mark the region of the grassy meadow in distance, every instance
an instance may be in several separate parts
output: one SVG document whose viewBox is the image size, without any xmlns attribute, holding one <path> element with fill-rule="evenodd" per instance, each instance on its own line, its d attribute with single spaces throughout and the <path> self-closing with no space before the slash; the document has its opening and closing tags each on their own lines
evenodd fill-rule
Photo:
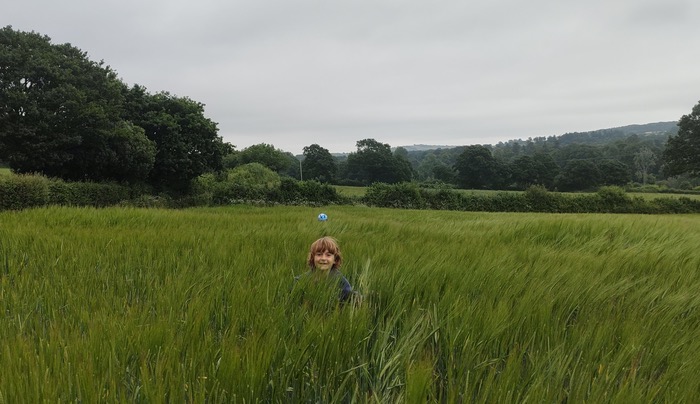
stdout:
<svg viewBox="0 0 700 404">
<path fill-rule="evenodd" d="M 571 215 L 444 212 L 343 207 L 235 207 L 173 210 L 115 208 L 101 209 L 55 207 L 0 213 L 0 402 L 296 402 L 426 402 L 692 402 L 700 393 L 700 253 L 700 215 Z M 341 270 L 364 298 L 361 304 L 339 306 L 334 296 L 300 288 L 292 278 L 304 272 L 308 245 L 323 234 L 338 238 L 346 261 Z M 315 220 L 321 210 L 329 215 L 327 223 Z"/>
<path fill-rule="evenodd" d="M 685 197 L 693 199 L 700 199 L 700 194 L 682 194 L 660 193 L 640 193 L 628 192 L 627 194 L 631 197 L 640 197 L 645 199 L 664 198 L 672 198 Z M 335 187 L 339 193 L 345 196 L 360 198 L 364 196 L 366 191 L 366 187 L 350 186 L 335 186 Z M 469 194 L 493 194 L 507 192 L 523 192 L 521 191 L 508 191 L 486 190 L 465 190 L 457 189 L 457 191 Z M 565 195 L 576 195 L 580 193 L 565 193 Z"/>
</svg>

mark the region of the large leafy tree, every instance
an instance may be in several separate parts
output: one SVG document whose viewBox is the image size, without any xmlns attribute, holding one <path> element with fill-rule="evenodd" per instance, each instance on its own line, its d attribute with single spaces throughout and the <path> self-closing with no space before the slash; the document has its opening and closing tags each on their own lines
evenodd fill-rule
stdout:
<svg viewBox="0 0 700 404">
<path fill-rule="evenodd" d="M 458 157 L 454 167 L 457 172 L 457 180 L 460 187 L 468 189 L 483 189 L 491 187 L 494 182 L 499 182 L 497 177 L 501 172 L 498 161 L 492 156 L 491 152 L 487 147 L 480 145 L 474 145 L 466 147 Z"/>
<path fill-rule="evenodd" d="M 665 173 L 672 176 L 686 173 L 694 177 L 700 177 L 700 101 L 693 108 L 690 114 L 682 116 L 678 123 L 679 130 L 677 135 L 669 138 L 663 155 L 665 164 L 664 169 Z"/>
<path fill-rule="evenodd" d="M 396 176 L 399 181 L 409 181 L 414 177 L 415 171 L 412 166 L 409 160 L 409 156 L 407 150 L 402 147 L 397 147 L 393 154 L 394 160 L 394 164 Z"/>
<path fill-rule="evenodd" d="M 526 155 L 515 159 L 511 165 L 512 178 L 516 185 L 524 189 L 531 185 L 542 185 L 551 189 L 553 186 L 554 180 L 560 169 L 550 154 L 538 152 L 531 156 Z"/>
<path fill-rule="evenodd" d="M 192 180 L 205 172 L 223 169 L 222 160 L 223 156 L 230 152 L 231 145 L 224 143 L 218 135 L 217 124 L 204 116 L 204 105 L 185 97 L 178 97 L 165 92 L 150 95 L 142 86 L 135 86 L 127 91 L 124 118 L 144 129 L 146 137 L 155 144 L 156 151 L 154 165 L 148 177 L 149 183 L 159 190 L 177 192 L 184 192 L 188 190 Z"/>
<path fill-rule="evenodd" d="M 49 37 L 35 33 L 20 32 L 8 27 L 0 29 L 0 159 L 7 161 L 15 172 L 42 172 L 46 175 L 77 180 L 83 179 L 136 181 L 149 172 L 154 160 L 154 148 L 142 131 L 122 120 L 120 116 L 123 98 L 124 85 L 110 68 L 89 60 L 86 53 L 68 44 L 52 45 Z"/>
<path fill-rule="evenodd" d="M 589 190 L 596 187 L 601 184 L 601 174 L 600 170 L 596 164 L 589 160 L 572 160 L 567 163 L 562 171 L 556 178 L 556 185 L 559 190 L 566 191 Z"/>
<path fill-rule="evenodd" d="M 337 166 L 335 160 L 329 151 L 317 144 L 312 144 L 303 148 L 304 159 L 302 163 L 302 171 L 304 176 L 307 180 L 312 179 L 322 182 L 332 182 L 337 172 Z"/>
<path fill-rule="evenodd" d="M 292 165 L 292 160 L 297 160 L 292 156 L 292 158 L 283 151 L 275 148 L 272 144 L 260 143 L 262 144 L 251 145 L 240 152 L 238 159 L 241 164 L 255 163 L 259 163 L 276 172 L 281 173 L 287 171 Z"/>
<path fill-rule="evenodd" d="M 396 183 L 404 181 L 409 181 L 411 177 L 410 164 L 402 158 L 397 158 L 392 154 L 390 145 L 376 141 L 375 139 L 364 139 L 356 142 L 357 151 L 349 154 L 347 160 L 347 174 L 350 180 L 358 181 L 364 184 L 369 184 L 377 182 L 392 183 Z"/>
<path fill-rule="evenodd" d="M 627 165 L 617 160 L 608 159 L 600 162 L 598 166 L 600 173 L 600 185 L 612 185 L 621 186 L 627 184 L 631 179 L 630 170 Z"/>
<path fill-rule="evenodd" d="M 656 156 L 652 150 L 647 147 L 643 147 L 639 152 L 634 155 L 634 164 L 637 171 L 637 176 L 641 179 L 643 184 L 647 183 L 651 169 L 652 169 L 656 162 Z"/>
</svg>

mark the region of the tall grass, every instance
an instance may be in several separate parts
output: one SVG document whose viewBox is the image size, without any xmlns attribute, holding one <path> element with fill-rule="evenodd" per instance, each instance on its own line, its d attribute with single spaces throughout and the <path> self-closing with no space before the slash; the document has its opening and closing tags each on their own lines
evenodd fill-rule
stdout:
<svg viewBox="0 0 700 404">
<path fill-rule="evenodd" d="M 700 216 L 574 215 L 514 214 L 414 211 L 342 207 L 328 208 L 329 222 L 316 222 L 317 209 L 298 207 L 238 207 L 174 210 L 46 208 L 0 214 L 0 401 L 166 402 L 349 401 L 544 402 L 563 401 L 589 402 L 692 401 L 700 392 L 699 340 Z M 339 305 L 334 297 L 293 282 L 293 276 L 303 272 L 308 245 L 323 234 L 338 237 L 347 263 L 341 270 L 364 296 L 361 304 Z"/>
</svg>

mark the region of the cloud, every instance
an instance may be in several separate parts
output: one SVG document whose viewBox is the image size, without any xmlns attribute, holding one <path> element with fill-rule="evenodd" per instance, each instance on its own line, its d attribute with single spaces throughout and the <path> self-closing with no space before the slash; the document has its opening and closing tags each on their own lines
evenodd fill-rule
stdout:
<svg viewBox="0 0 700 404">
<path fill-rule="evenodd" d="M 19 29 L 35 30 L 62 42 L 69 42 L 111 65 L 127 83 L 144 85 L 151 91 L 167 91 L 203 102 L 225 139 L 241 147 L 263 142 L 297 153 L 308 144 L 317 143 L 333 151 L 352 151 L 357 140 L 372 137 L 395 146 L 414 143 L 474 144 L 657 121 L 677 119 L 697 102 L 700 83 L 695 67 L 700 65 L 700 39 L 695 33 L 700 11 L 693 1 L 674 0 L 560 2 L 545 0 L 452 1 L 428 2 L 414 0 L 388 1 L 319 2 L 306 0 L 165 2 L 109 1 L 104 2 L 29 0 L 9 5 L 2 18 Z"/>
</svg>

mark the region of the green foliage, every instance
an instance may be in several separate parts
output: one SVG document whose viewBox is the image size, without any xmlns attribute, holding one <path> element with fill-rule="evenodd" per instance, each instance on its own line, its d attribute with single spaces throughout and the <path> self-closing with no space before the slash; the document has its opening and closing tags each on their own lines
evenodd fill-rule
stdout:
<svg viewBox="0 0 700 404">
<path fill-rule="evenodd" d="M 457 181 L 462 188 L 471 189 L 496 189 L 501 188 L 509 182 L 510 173 L 507 166 L 493 157 L 490 149 L 482 145 L 466 146 L 463 151 L 458 157 L 454 167 L 457 172 Z"/>
<path fill-rule="evenodd" d="M 293 205 L 314 205 L 348 203 L 348 198 L 342 197 L 333 186 L 315 181 L 298 181 L 289 177 L 282 177 L 268 168 L 258 163 L 251 163 L 234 168 L 223 175 L 206 174 L 198 178 L 193 189 L 193 196 L 197 198 L 191 203 L 202 205 L 223 205 L 244 202 L 260 202 L 270 204 L 278 203 Z"/>
<path fill-rule="evenodd" d="M 484 193 L 466 192 L 448 189 L 430 189 L 420 188 L 415 184 L 407 183 L 390 185 L 378 183 L 366 188 L 365 194 L 361 200 L 369 206 L 417 209 L 505 212 L 593 213 L 700 213 L 700 200 L 682 197 L 670 198 L 661 201 L 629 197 L 623 188 L 612 186 L 602 187 L 594 194 L 570 194 L 549 192 L 542 186 L 531 186 L 524 192 L 496 192 Z"/>
<path fill-rule="evenodd" d="M 144 129 L 127 122 L 121 121 L 113 132 L 106 134 L 105 139 L 107 146 L 102 154 L 102 160 L 99 166 L 104 173 L 103 178 L 121 179 L 131 183 L 144 182 L 153 169 L 157 152 L 155 143 L 146 137 Z M 90 165 L 85 167 L 86 171 L 91 169 Z"/>
<path fill-rule="evenodd" d="M 605 160 L 599 163 L 600 179 L 600 185 L 619 186 L 623 186 L 631 181 L 630 169 L 627 165 L 619 161 L 613 160 Z"/>
<path fill-rule="evenodd" d="M 117 205 L 131 198 L 131 192 L 130 188 L 118 184 L 110 183 L 80 182 L 65 182 L 58 180 L 52 180 L 49 184 L 49 195 L 47 203 L 51 205 L 59 205 L 82 206 L 104 207 Z"/>
<path fill-rule="evenodd" d="M 248 163 L 226 171 L 220 178 L 213 174 L 208 174 L 199 178 L 197 182 L 195 194 L 201 194 L 205 192 L 211 193 L 212 203 L 217 204 L 228 204 L 234 201 L 247 200 L 265 200 L 268 192 L 279 188 L 281 183 L 280 175 L 260 163 Z"/>
<path fill-rule="evenodd" d="M 526 189 L 524 195 L 530 211 L 539 212 L 559 212 L 561 208 L 559 201 L 561 199 L 556 197 L 555 194 L 548 192 L 546 188 L 542 185 L 532 185 Z"/>
<path fill-rule="evenodd" d="M 688 198 L 689 197 L 680 197 L 676 198 L 656 198 L 649 201 L 651 208 L 649 213 L 696 213 L 700 212 L 700 200 Z"/>
<path fill-rule="evenodd" d="M 68 44 L 56 45 L 51 43 L 49 37 L 33 33 L 14 31 L 10 26 L 0 29 L 0 160 L 8 162 L 14 171 L 20 173 L 42 173 L 46 176 L 76 181 L 112 181 L 134 183 L 149 182 L 155 189 L 182 193 L 187 190 L 192 179 L 207 171 L 222 169 L 221 157 L 232 148 L 218 137 L 216 124 L 203 116 L 203 105 L 187 98 L 179 98 L 166 93 L 150 95 L 140 85 L 129 89 L 109 67 L 89 60 L 86 53 Z"/>
<path fill-rule="evenodd" d="M 0 391 L 5 402 L 77 401 L 158 402 L 590 402 L 693 402 L 697 396 L 700 319 L 697 313 L 699 216 L 579 215 L 466 213 L 334 207 L 328 222 L 317 223 L 315 207 L 235 207 L 184 210 L 53 208 L 1 213 L 0 262 L 0 353 L 0 374 L 23 377 L 0 377 Z M 339 238 L 345 259 L 343 272 L 364 297 L 362 304 L 339 306 L 320 284 L 294 284 L 293 277 L 306 271 L 305 260 L 308 244 L 325 233 Z"/>
<path fill-rule="evenodd" d="M 32 175 L 6 175 L 0 177 L 0 210 L 17 210 L 46 205 L 49 199 L 49 180 L 42 176 Z"/>
<path fill-rule="evenodd" d="M 420 190 L 416 184 L 410 183 L 401 183 L 392 185 L 381 183 L 376 183 L 368 188 L 363 198 L 363 202 L 371 206 L 388 207 L 410 209 L 421 209 L 426 207 L 425 203 L 421 194 Z"/>
<path fill-rule="evenodd" d="M 665 166 L 664 170 L 667 175 L 676 175 L 687 173 L 695 177 L 700 177 L 700 101 L 693 108 L 690 114 L 683 115 L 679 121 L 678 126 L 679 127 L 678 134 L 669 138 L 664 153 L 664 158 Z"/>
<path fill-rule="evenodd" d="M 16 210 L 40 206 L 53 205 L 87 206 L 102 207 L 116 205 L 130 199 L 133 191 L 128 187 L 111 183 L 75 182 L 65 182 L 59 179 L 49 179 L 40 175 L 9 175 L 0 177 L 0 210 L 12 209 Z"/>
<path fill-rule="evenodd" d="M 356 142 L 357 151 L 349 154 L 347 160 L 347 178 L 360 184 L 367 185 L 378 182 L 392 184 L 411 180 L 412 176 L 410 165 L 401 155 L 395 156 L 392 154 L 390 145 L 381 143 L 373 139 L 364 139 Z M 347 182 L 346 185 L 352 185 L 352 183 Z"/>
<path fill-rule="evenodd" d="M 555 178 L 555 185 L 560 191 L 590 190 L 596 187 L 599 183 L 602 175 L 597 165 L 589 160 L 570 160 L 564 167 L 561 173 Z"/>
<path fill-rule="evenodd" d="M 341 196 L 333 186 L 315 181 L 298 181 L 291 178 L 283 178 L 281 183 L 279 195 L 270 194 L 275 202 L 293 205 L 322 205 L 348 203 L 348 199 Z"/>
<path fill-rule="evenodd" d="M 596 194 L 600 204 L 598 210 L 600 212 L 608 212 L 615 213 L 632 212 L 632 201 L 623 188 L 614 186 L 606 186 L 599 189 Z"/>
<path fill-rule="evenodd" d="M 280 186 L 280 175 L 269 168 L 259 163 L 247 163 L 229 171 L 227 175 L 226 181 L 230 183 L 248 188 L 261 189 L 272 189 Z"/>
<path fill-rule="evenodd" d="M 303 147 L 304 160 L 302 162 L 302 169 L 304 178 L 308 180 L 317 180 L 321 182 L 332 182 L 336 176 L 337 170 L 337 166 L 335 160 L 328 150 L 316 144 Z"/>
<path fill-rule="evenodd" d="M 204 105 L 186 97 L 178 97 L 165 92 L 158 93 L 154 95 L 147 93 L 145 88 L 135 85 L 127 91 L 123 117 L 145 130 L 145 134 L 155 145 L 156 151 L 154 164 L 147 181 L 157 190 L 181 194 L 188 191 L 192 181 L 203 173 L 223 169 L 222 157 L 231 152 L 230 145 L 224 143 L 217 133 L 217 124 L 204 116 Z"/>
<path fill-rule="evenodd" d="M 269 144 L 262 143 L 250 146 L 241 151 L 238 157 L 240 164 L 258 163 L 266 167 L 275 172 L 280 173 L 286 170 L 291 166 L 291 162 L 284 152 Z"/>
<path fill-rule="evenodd" d="M 109 67 L 90 61 L 85 53 L 68 44 L 52 45 L 49 38 L 38 34 L 15 31 L 10 26 L 0 29 L 0 111 L 0 159 L 7 161 L 16 172 L 23 173 L 41 172 L 48 176 L 76 180 L 128 180 L 117 173 L 102 168 L 106 155 L 114 154 L 118 156 L 120 148 L 128 147 L 128 138 L 123 137 L 123 123 L 120 118 L 123 85 Z"/>
</svg>

